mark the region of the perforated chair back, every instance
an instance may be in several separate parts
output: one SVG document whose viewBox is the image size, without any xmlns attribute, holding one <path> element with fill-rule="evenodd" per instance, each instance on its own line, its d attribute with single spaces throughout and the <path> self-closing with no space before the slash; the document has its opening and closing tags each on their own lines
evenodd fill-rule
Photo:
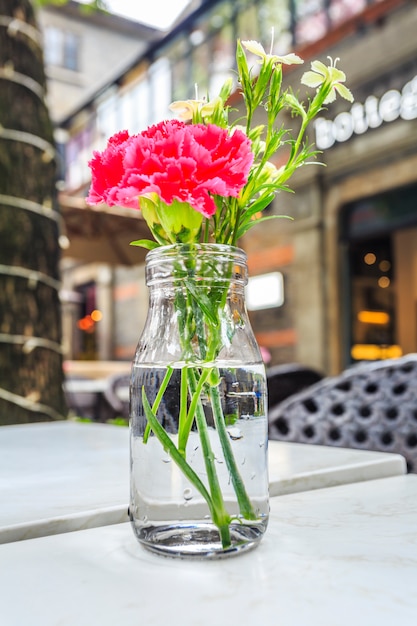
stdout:
<svg viewBox="0 0 417 626">
<path fill-rule="evenodd" d="M 405 457 L 409 471 L 417 473 L 417 354 L 410 354 L 398 359 L 391 359 L 375 363 L 360 364 L 346 370 L 339 376 L 326 378 L 306 389 L 289 397 L 269 412 L 269 438 L 286 441 L 399 453 Z"/>
</svg>

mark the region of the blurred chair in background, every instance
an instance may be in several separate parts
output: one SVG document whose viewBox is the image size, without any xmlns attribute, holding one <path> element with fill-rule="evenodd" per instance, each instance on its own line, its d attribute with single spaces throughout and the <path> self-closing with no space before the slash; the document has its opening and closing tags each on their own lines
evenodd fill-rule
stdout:
<svg viewBox="0 0 417 626">
<path fill-rule="evenodd" d="M 399 453 L 406 458 L 408 471 L 417 473 L 417 354 L 410 354 L 403 357 L 374 363 L 361 363 L 346 370 L 338 376 L 325 378 L 307 389 L 289 397 L 280 404 L 272 408 L 269 413 L 269 438 L 286 441 Z"/>
<path fill-rule="evenodd" d="M 306 388 L 319 381 L 323 378 L 323 374 L 311 368 L 295 363 L 272 366 L 266 370 L 268 391 L 268 404 L 269 410 L 277 405 L 290 396 Z"/>
</svg>

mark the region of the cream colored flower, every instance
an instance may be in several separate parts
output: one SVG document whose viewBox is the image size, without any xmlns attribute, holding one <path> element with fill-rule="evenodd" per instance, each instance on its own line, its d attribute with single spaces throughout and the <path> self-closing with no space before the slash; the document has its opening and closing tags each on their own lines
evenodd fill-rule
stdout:
<svg viewBox="0 0 417 626">
<path fill-rule="evenodd" d="M 301 83 L 307 86 L 317 88 L 326 83 L 330 86 L 330 92 L 322 104 L 327 104 L 333 102 L 336 98 L 337 93 L 346 100 L 353 102 L 354 99 L 352 94 L 348 88 L 343 84 L 346 80 L 346 76 L 344 72 L 336 68 L 336 64 L 339 59 L 337 57 L 334 61 L 329 56 L 330 64 L 328 67 L 318 60 L 311 62 L 311 70 L 304 73 L 301 79 Z"/>
<path fill-rule="evenodd" d="M 192 120 L 194 116 L 205 103 L 203 100 L 188 100 L 184 101 L 176 101 L 170 104 L 169 109 L 175 114 L 177 118 L 183 121 L 187 121 Z"/>
<path fill-rule="evenodd" d="M 222 109 L 223 105 L 223 102 L 219 96 L 210 101 L 202 100 L 174 101 L 168 108 L 176 115 L 177 119 L 184 121 L 193 121 L 196 116 L 201 117 L 202 120 L 214 114 L 216 108 Z"/>
<path fill-rule="evenodd" d="M 285 64 L 289 65 L 294 64 L 302 64 L 304 61 L 300 57 L 293 53 L 282 56 L 275 55 L 271 54 L 267 54 L 263 46 L 258 42 L 251 40 L 247 41 L 242 41 L 242 45 L 250 52 L 257 56 L 261 57 L 260 64 L 264 61 L 271 61 L 276 64 Z"/>
</svg>

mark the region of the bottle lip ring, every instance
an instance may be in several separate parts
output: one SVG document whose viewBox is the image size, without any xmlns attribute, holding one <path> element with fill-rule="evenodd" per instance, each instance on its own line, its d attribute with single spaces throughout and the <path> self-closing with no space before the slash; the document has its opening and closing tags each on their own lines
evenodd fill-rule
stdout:
<svg viewBox="0 0 417 626">
<path fill-rule="evenodd" d="M 196 284 L 205 285 L 212 283 L 238 284 L 247 285 L 247 256 L 245 251 L 240 248 L 223 244 L 199 243 L 197 244 L 174 244 L 167 246 L 161 246 L 150 251 L 146 257 L 146 282 L 148 286 L 153 284 L 173 281 L 178 285 L 192 277 L 196 279 Z M 223 265 L 225 269 L 224 273 L 220 269 Z M 187 266 L 191 260 L 191 267 Z"/>
</svg>

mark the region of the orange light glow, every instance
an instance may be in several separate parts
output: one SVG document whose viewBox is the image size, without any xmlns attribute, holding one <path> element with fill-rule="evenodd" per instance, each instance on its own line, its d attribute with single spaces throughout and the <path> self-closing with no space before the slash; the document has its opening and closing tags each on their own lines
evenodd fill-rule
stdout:
<svg viewBox="0 0 417 626">
<path fill-rule="evenodd" d="M 357 317 L 359 321 L 364 323 L 371 324 L 385 325 L 389 323 L 390 317 L 388 313 L 381 311 L 370 311 L 364 310 L 359 312 Z"/>
<path fill-rule="evenodd" d="M 102 317 L 102 312 L 99 310 L 93 310 L 91 314 L 91 317 L 94 322 L 98 322 L 101 321 Z"/>
<path fill-rule="evenodd" d="M 387 260 L 382 260 L 379 264 L 379 268 L 381 271 L 382 272 L 387 272 L 389 271 L 391 267 L 391 263 Z"/>
<path fill-rule="evenodd" d="M 400 346 L 396 345 L 383 346 L 370 344 L 357 344 L 352 346 L 351 353 L 352 358 L 356 360 L 376 360 L 394 358 L 402 357 L 402 350 Z"/>
<path fill-rule="evenodd" d="M 364 262 L 368 265 L 373 265 L 376 261 L 376 255 L 373 253 L 367 253 L 364 257 Z"/>
<path fill-rule="evenodd" d="M 89 315 L 88 315 L 83 318 L 77 321 L 77 325 L 79 329 L 85 332 L 92 332 L 95 323 L 91 316 Z"/>
<path fill-rule="evenodd" d="M 378 281 L 378 283 L 379 287 L 384 288 L 385 288 L 389 287 L 390 283 L 390 279 L 386 276 L 381 276 Z"/>
</svg>

